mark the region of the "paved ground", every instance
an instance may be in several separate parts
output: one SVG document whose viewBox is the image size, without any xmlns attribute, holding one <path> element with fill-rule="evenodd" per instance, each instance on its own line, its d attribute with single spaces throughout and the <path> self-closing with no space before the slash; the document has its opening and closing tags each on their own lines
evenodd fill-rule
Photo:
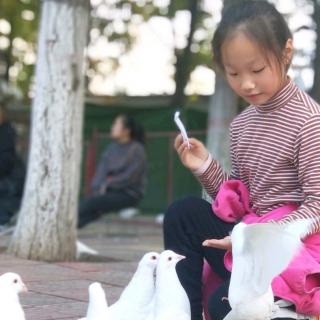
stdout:
<svg viewBox="0 0 320 320">
<path fill-rule="evenodd" d="M 162 251 L 162 228 L 149 217 L 136 217 L 129 220 L 121 220 L 114 216 L 103 218 L 97 222 L 90 225 L 79 232 L 79 239 L 86 244 L 97 250 L 101 253 L 100 262 L 47 263 L 23 260 L 4 254 L 0 254 L 0 274 L 10 271 L 19 273 L 29 289 L 28 293 L 21 295 L 20 299 L 26 314 L 26 320 L 71 319 L 77 319 L 85 315 L 88 298 L 87 288 L 89 284 L 95 281 L 101 282 L 106 292 L 108 302 L 111 303 L 117 299 L 121 292 L 123 287 L 127 284 L 136 268 L 138 261 L 146 251 Z M 5 246 L 9 238 L 3 235 L 0 239 L 0 246 Z"/>
</svg>

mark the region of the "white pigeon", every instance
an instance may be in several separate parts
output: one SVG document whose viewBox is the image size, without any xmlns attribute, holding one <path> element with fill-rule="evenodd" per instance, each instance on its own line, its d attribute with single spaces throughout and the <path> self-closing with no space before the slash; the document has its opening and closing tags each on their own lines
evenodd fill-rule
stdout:
<svg viewBox="0 0 320 320">
<path fill-rule="evenodd" d="M 159 259 L 159 254 L 156 252 L 150 252 L 145 254 L 139 263 L 136 271 L 128 285 L 123 291 L 118 301 L 109 308 L 110 314 L 110 318 L 116 320 L 144 320 L 149 313 L 151 308 L 155 289 L 154 273 Z"/>
<path fill-rule="evenodd" d="M 0 276 L 0 319 L 11 320 L 25 320 L 25 315 L 20 303 L 19 298 L 19 293 L 26 292 L 27 288 L 21 279 L 21 277 L 17 274 L 9 272 L 4 274 Z"/>
<path fill-rule="evenodd" d="M 191 316 L 190 303 L 186 293 L 180 282 L 176 272 L 176 264 L 185 257 L 170 250 L 166 250 L 161 253 L 158 265 L 156 271 L 156 290 L 153 309 L 147 318 L 147 320 L 191 320 Z"/>
<path fill-rule="evenodd" d="M 90 285 L 88 289 L 89 295 L 89 303 L 86 316 L 85 318 L 78 319 L 81 320 L 106 320 L 110 319 L 109 314 L 108 306 L 106 298 L 105 293 L 100 283 L 96 282 L 95 282 Z"/>
<path fill-rule="evenodd" d="M 247 225 L 243 223 L 237 224 L 233 229 L 231 235 L 233 262 L 228 298 L 230 305 L 232 309 L 223 320 L 270 320 L 275 309 L 274 298 L 271 286 L 272 280 L 284 270 L 302 246 L 301 239 L 309 232 L 312 222 L 310 218 L 305 220 L 299 220 L 283 225 L 272 223 L 264 223 Z"/>
</svg>

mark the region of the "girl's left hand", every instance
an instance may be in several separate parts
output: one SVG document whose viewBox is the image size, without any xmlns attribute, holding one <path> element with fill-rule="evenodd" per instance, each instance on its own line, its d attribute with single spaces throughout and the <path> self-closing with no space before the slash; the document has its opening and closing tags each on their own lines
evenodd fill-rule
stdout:
<svg viewBox="0 0 320 320">
<path fill-rule="evenodd" d="M 202 244 L 203 246 L 217 248 L 219 249 L 231 251 L 232 249 L 231 237 L 229 236 L 224 237 L 226 238 L 220 239 L 213 239 L 205 240 Z"/>
</svg>

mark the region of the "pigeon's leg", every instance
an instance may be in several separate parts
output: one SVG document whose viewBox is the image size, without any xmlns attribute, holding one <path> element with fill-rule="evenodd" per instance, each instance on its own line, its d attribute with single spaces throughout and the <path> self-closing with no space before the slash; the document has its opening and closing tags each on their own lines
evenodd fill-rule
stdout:
<svg viewBox="0 0 320 320">
<path fill-rule="evenodd" d="M 203 260 L 205 257 L 221 278 L 227 279 L 231 276 L 224 267 L 223 262 L 224 250 L 203 247 L 202 242 L 207 239 L 214 238 L 222 238 L 228 235 L 233 228 L 233 224 L 226 223 L 219 219 L 212 213 L 211 206 L 208 202 L 202 199 L 194 197 L 187 197 L 173 203 L 167 210 L 164 221 L 164 235 L 165 249 L 169 249 L 186 256 L 187 258 L 179 262 L 176 268 L 179 279 L 189 298 L 191 306 L 192 320 L 202 320 L 202 276 Z"/>
</svg>

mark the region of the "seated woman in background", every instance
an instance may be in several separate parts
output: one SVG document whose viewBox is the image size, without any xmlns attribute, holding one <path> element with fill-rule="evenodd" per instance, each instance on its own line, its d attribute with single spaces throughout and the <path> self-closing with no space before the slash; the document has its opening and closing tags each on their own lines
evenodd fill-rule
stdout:
<svg viewBox="0 0 320 320">
<path fill-rule="evenodd" d="M 146 177 L 146 157 L 144 147 L 145 140 L 143 128 L 135 122 L 133 118 L 126 114 L 120 114 L 114 121 L 111 128 L 111 137 L 113 141 L 108 146 L 101 157 L 91 184 L 91 196 L 85 199 L 80 203 L 79 214 L 78 227 L 81 228 L 92 221 L 98 218 L 101 214 L 118 210 L 129 207 L 136 206 L 143 196 L 145 187 Z"/>
<path fill-rule="evenodd" d="M 7 118 L 7 112 L 5 104 L 0 101 L 0 229 L 8 223 L 9 223 L 13 216 L 19 209 L 23 191 L 25 175 L 25 165 L 16 152 L 16 131 Z"/>
</svg>

